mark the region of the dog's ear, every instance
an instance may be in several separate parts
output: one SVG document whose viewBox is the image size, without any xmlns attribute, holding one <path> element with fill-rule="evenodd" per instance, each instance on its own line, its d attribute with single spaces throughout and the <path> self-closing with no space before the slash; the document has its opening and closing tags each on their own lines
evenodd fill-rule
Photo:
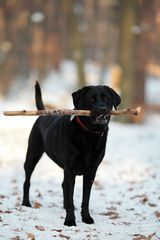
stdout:
<svg viewBox="0 0 160 240">
<path fill-rule="evenodd" d="M 107 88 L 107 89 L 111 94 L 113 101 L 113 105 L 116 110 L 117 110 L 117 106 L 121 103 L 121 97 L 111 88 L 107 86 L 103 86 L 106 88 Z"/>
<path fill-rule="evenodd" d="M 88 87 L 83 87 L 83 88 L 77 91 L 72 93 L 73 103 L 75 107 L 75 108 L 80 110 L 83 109 L 83 97 L 86 92 L 88 89 Z"/>
<path fill-rule="evenodd" d="M 78 109 L 82 109 L 82 90 L 81 89 L 77 91 L 72 93 L 73 103 L 75 108 Z"/>
</svg>

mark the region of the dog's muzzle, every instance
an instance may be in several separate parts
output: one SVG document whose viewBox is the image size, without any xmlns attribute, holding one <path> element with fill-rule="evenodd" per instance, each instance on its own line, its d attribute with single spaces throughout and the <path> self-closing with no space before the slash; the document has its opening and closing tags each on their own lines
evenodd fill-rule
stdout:
<svg viewBox="0 0 160 240">
<path fill-rule="evenodd" d="M 93 123 L 96 124 L 107 124 L 108 122 L 108 118 L 110 115 L 110 110 L 109 110 L 105 107 L 99 107 L 98 109 L 93 111 L 92 113 Z"/>
</svg>

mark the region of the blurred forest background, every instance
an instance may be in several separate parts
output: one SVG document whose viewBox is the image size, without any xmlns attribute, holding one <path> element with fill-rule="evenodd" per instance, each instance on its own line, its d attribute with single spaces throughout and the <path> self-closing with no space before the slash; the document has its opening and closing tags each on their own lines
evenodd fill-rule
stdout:
<svg viewBox="0 0 160 240">
<path fill-rule="evenodd" d="M 104 84 L 109 85 L 121 94 L 122 100 L 121 107 L 142 105 L 145 110 L 158 112 L 160 109 L 160 0 L 65 0 L 34 0 L 30 1 L 24 0 L 0 0 L 0 98 L 4 99 L 12 89 L 13 86 L 21 86 L 23 89 L 29 82 L 33 85 L 36 79 L 43 83 L 50 72 L 56 73 L 61 71 L 62 63 L 68 60 L 75 65 L 77 76 L 74 80 L 74 89 L 87 84 Z M 59 85 L 63 87 L 65 80 L 65 73 L 61 84 L 61 78 L 57 80 Z M 144 115 L 142 114 L 136 121 L 142 122 Z M 54 81 L 53 86 L 58 83 Z M 133 121 L 136 119 L 129 119 Z"/>
</svg>

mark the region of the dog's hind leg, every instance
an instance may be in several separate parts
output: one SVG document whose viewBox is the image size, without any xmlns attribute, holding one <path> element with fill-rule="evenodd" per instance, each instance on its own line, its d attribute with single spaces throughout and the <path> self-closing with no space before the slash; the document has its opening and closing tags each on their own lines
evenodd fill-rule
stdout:
<svg viewBox="0 0 160 240">
<path fill-rule="evenodd" d="M 64 192 L 64 203 L 66 211 L 66 216 L 65 220 L 64 225 L 71 226 L 76 226 L 74 210 L 73 196 L 74 192 L 75 179 L 75 175 L 71 174 L 69 171 L 65 171 L 64 169 L 64 180 L 63 184 Z"/>
<path fill-rule="evenodd" d="M 65 196 L 64 184 L 64 180 L 62 183 L 63 199 L 63 205 L 64 209 L 66 209 L 66 205 L 65 200 L 66 197 Z"/>
<path fill-rule="evenodd" d="M 30 138 L 27 152 L 26 159 L 24 166 L 25 174 L 25 181 L 23 187 L 23 198 L 22 205 L 26 206 L 31 207 L 30 201 L 29 198 L 30 182 L 31 176 L 34 170 L 36 165 L 40 159 L 44 151 L 43 143 L 41 137 L 41 136 L 37 136 L 37 132 L 36 135 L 35 137 L 35 135 L 33 131 L 33 129 Z M 40 135 L 40 133 L 38 134 L 39 135 Z"/>
</svg>

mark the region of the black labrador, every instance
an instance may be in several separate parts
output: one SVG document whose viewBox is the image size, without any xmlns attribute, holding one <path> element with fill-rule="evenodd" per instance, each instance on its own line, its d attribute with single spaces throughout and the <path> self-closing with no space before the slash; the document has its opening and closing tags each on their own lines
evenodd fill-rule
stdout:
<svg viewBox="0 0 160 240">
<path fill-rule="evenodd" d="M 29 198 L 30 179 L 36 165 L 45 151 L 49 157 L 62 168 L 64 169 L 64 180 L 62 184 L 64 200 L 64 207 L 66 210 L 66 216 L 64 225 L 71 226 L 76 225 L 74 210 L 73 194 L 74 192 L 75 179 L 76 175 L 83 175 L 83 194 L 81 215 L 82 217 L 82 221 L 88 224 L 95 223 L 89 212 L 89 203 L 91 188 L 94 181 L 97 169 L 103 158 L 105 153 L 105 149 L 108 132 L 108 126 L 110 119 L 109 113 L 113 107 L 116 108 L 121 102 L 120 96 L 111 88 L 107 86 L 86 86 L 72 94 L 75 109 L 91 110 L 91 115 L 90 117 L 62 116 L 42 116 L 37 119 L 32 129 L 30 134 L 26 159 L 24 166 L 26 176 L 24 184 L 23 205 L 30 207 L 31 206 Z M 37 82 L 35 87 L 36 95 L 36 105 L 39 110 L 45 109 L 42 99 L 40 86 Z"/>
</svg>

